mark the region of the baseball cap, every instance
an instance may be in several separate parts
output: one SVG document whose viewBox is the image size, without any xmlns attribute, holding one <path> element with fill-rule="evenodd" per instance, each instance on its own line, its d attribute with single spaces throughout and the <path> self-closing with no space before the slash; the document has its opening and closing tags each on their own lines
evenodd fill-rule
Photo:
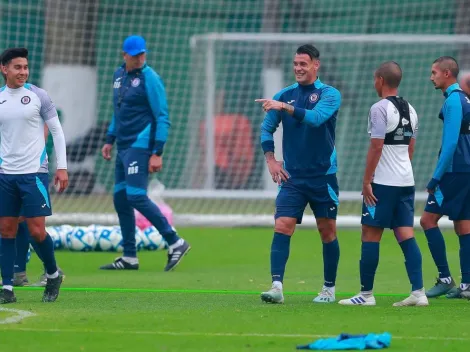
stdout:
<svg viewBox="0 0 470 352">
<path fill-rule="evenodd" d="M 124 40 L 123 45 L 123 51 L 128 54 L 132 56 L 135 56 L 145 52 L 147 52 L 145 39 L 141 36 L 137 35 L 131 35 Z"/>
</svg>

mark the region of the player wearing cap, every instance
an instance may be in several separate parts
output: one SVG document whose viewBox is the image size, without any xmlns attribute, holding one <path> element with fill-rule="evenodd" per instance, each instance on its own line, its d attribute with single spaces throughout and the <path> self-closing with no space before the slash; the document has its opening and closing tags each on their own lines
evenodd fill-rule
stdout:
<svg viewBox="0 0 470 352">
<path fill-rule="evenodd" d="M 144 38 L 140 36 L 134 35 L 126 38 L 123 44 L 123 52 L 124 64 L 115 71 L 113 79 L 113 104 L 114 112 L 111 124 L 108 130 L 106 143 L 102 149 L 102 157 L 107 160 L 111 160 L 111 151 L 115 141 L 117 146 L 117 153 L 115 167 L 114 204 L 119 220 L 123 237 L 124 256 L 117 258 L 113 263 L 100 267 L 106 270 L 137 270 L 139 266 L 136 252 L 134 208 L 143 214 L 162 235 L 169 246 L 167 264 L 163 270 L 168 271 L 174 269 L 191 247 L 186 241 L 178 236 L 156 204 L 151 201 L 147 195 L 147 190 L 149 173 L 159 172 L 162 168 L 162 156 L 164 146 L 167 140 L 170 124 L 165 89 L 160 77 L 146 62 L 146 44 Z"/>
<path fill-rule="evenodd" d="M 16 254 L 16 236 L 20 213 L 25 217 L 28 228 L 36 243 L 46 269 L 47 281 L 43 297 L 43 302 L 51 302 L 57 299 L 62 279 L 58 271 L 55 258 L 53 241 L 45 229 L 45 217 L 52 214 L 50 198 L 48 192 L 48 164 L 44 136 L 44 124 L 48 127 L 53 137 L 55 150 L 57 157 L 57 171 L 55 177 L 55 182 L 61 192 L 67 187 L 68 183 L 65 140 L 56 109 L 46 91 L 26 82 L 29 76 L 28 61 L 28 50 L 24 48 L 10 48 L 1 55 L 1 69 L 6 79 L 6 85 L 0 89 L 0 230 L 1 238 L 0 261 L 3 289 L 0 293 L 0 304 L 17 302 L 13 290 L 14 265 Z"/>
</svg>

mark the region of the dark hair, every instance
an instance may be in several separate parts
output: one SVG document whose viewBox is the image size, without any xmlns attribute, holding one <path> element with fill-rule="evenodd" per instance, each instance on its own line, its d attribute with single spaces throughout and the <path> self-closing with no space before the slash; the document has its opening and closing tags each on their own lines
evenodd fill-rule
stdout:
<svg viewBox="0 0 470 352">
<path fill-rule="evenodd" d="M 436 59 L 433 63 L 433 65 L 437 63 L 439 67 L 442 71 L 445 70 L 449 70 L 454 78 L 458 78 L 457 77 L 459 73 L 459 67 L 457 62 L 456 59 L 450 56 L 443 56 Z"/>
<path fill-rule="evenodd" d="M 389 61 L 381 64 L 375 72 L 376 77 L 383 77 L 385 84 L 391 88 L 398 88 L 402 78 L 402 72 L 401 68 L 397 62 L 393 61 Z"/>
<path fill-rule="evenodd" d="M 25 48 L 9 48 L 4 51 L 0 56 L 1 60 L 0 63 L 3 65 L 7 65 L 12 60 L 19 57 L 22 58 L 28 58 L 28 50 Z"/>
<path fill-rule="evenodd" d="M 312 60 L 317 59 L 319 59 L 320 55 L 320 54 L 317 48 L 310 44 L 304 44 L 297 49 L 296 54 L 307 54 Z"/>
</svg>

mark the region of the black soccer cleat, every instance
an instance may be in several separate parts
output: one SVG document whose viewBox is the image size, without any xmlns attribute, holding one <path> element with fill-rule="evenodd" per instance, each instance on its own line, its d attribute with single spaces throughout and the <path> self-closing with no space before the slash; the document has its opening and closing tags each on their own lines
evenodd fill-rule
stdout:
<svg viewBox="0 0 470 352">
<path fill-rule="evenodd" d="M 8 290 L 6 289 L 2 289 L 0 292 L 0 304 L 5 304 L 14 303 L 17 301 L 13 291 Z"/>
<path fill-rule="evenodd" d="M 100 267 L 101 270 L 137 270 L 139 269 L 139 265 L 138 263 L 134 264 L 129 263 L 126 261 L 121 257 L 117 258 L 116 258 L 114 262 Z"/>
<path fill-rule="evenodd" d="M 58 298 L 61 284 L 63 280 L 63 276 L 59 274 L 59 276 L 55 278 L 47 278 L 47 281 L 42 300 L 44 302 L 54 302 Z"/>
<path fill-rule="evenodd" d="M 185 255 L 189 252 L 191 248 L 189 244 L 185 241 L 185 240 L 181 239 L 177 241 L 183 241 L 183 243 L 178 246 L 174 248 L 169 248 L 168 251 L 168 259 L 167 264 L 164 269 L 164 271 L 170 271 L 174 269 L 181 261 Z"/>
</svg>

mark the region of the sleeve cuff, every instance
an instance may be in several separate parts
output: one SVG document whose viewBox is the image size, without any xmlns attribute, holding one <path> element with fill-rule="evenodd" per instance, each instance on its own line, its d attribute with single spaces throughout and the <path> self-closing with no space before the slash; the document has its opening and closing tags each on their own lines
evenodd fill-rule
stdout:
<svg viewBox="0 0 470 352">
<path fill-rule="evenodd" d="M 153 153 L 154 154 L 158 155 L 156 156 L 161 156 L 163 154 L 163 150 L 164 148 L 165 142 L 161 141 L 156 141 L 154 146 Z"/>
<path fill-rule="evenodd" d="M 434 178 L 432 178 L 429 182 L 426 188 L 430 190 L 434 190 L 437 186 L 439 182 L 440 181 Z"/>
<path fill-rule="evenodd" d="M 304 120 L 306 112 L 306 110 L 301 108 L 295 107 L 294 110 L 293 114 L 293 118 L 300 122 Z"/>
<path fill-rule="evenodd" d="M 274 152 L 274 142 L 273 140 L 269 140 L 261 143 L 262 148 L 264 153 L 270 152 Z"/>
<path fill-rule="evenodd" d="M 111 135 L 108 134 L 106 137 L 106 144 L 113 144 L 116 138 L 115 136 Z"/>
</svg>

